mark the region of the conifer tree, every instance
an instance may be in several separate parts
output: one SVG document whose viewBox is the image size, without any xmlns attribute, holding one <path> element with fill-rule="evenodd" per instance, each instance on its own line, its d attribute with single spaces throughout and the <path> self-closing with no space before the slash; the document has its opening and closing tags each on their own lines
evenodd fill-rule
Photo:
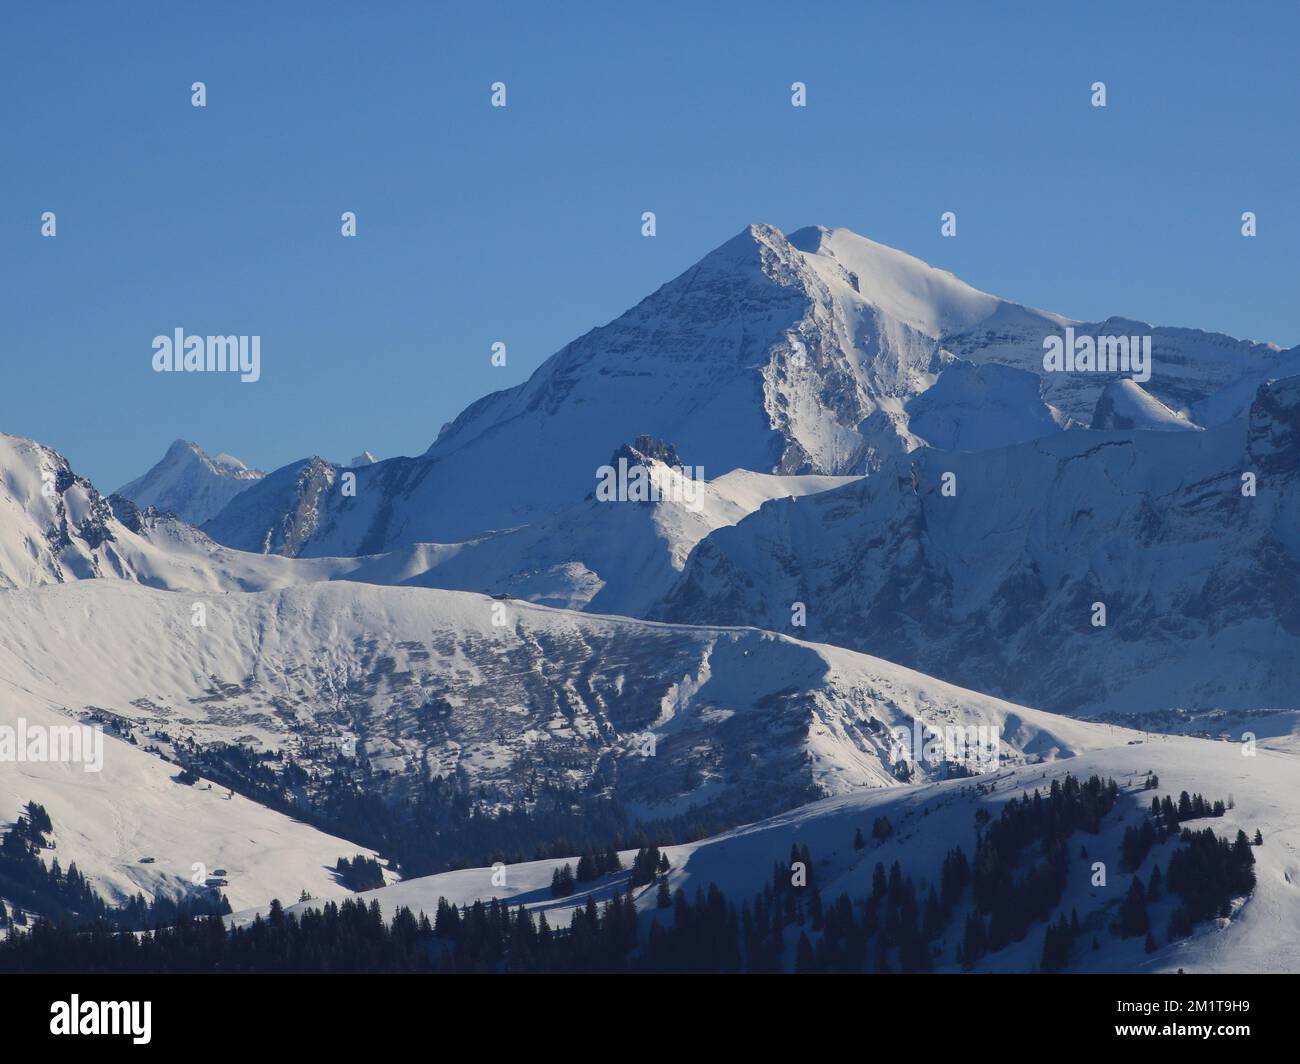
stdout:
<svg viewBox="0 0 1300 1064">
<path fill-rule="evenodd" d="M 1140 876 L 1135 876 L 1125 899 L 1121 906 L 1118 924 L 1119 937 L 1127 938 L 1145 934 L 1150 927 L 1146 907 L 1146 894 Z"/>
<path fill-rule="evenodd" d="M 795 972 L 799 974 L 810 974 L 816 972 L 816 963 L 811 943 L 806 932 L 801 932 L 796 946 L 795 965 Z"/>
<path fill-rule="evenodd" d="M 668 908 L 672 906 L 672 897 L 666 876 L 661 876 L 659 879 L 656 900 L 657 908 Z"/>
</svg>

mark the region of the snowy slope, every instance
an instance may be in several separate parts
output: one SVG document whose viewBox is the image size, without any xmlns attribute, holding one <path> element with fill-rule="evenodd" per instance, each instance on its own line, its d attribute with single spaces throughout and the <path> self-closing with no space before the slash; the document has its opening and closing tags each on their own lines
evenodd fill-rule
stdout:
<svg viewBox="0 0 1300 1064">
<path fill-rule="evenodd" d="M 789 243 L 805 255 L 805 259 L 830 287 L 845 283 L 861 296 L 861 301 L 899 323 L 934 339 L 967 331 L 994 314 L 1003 301 L 971 287 L 947 271 L 939 270 L 906 253 L 871 240 L 845 229 L 813 226 L 789 234 Z M 1049 319 L 1062 324 L 1066 320 L 1050 314 Z"/>
<path fill-rule="evenodd" d="M 139 508 L 119 495 L 105 501 L 87 480 L 76 477 L 60 454 L 33 441 L 0 436 L 0 504 L 10 517 L 0 536 L 0 588 L 92 578 L 125 579 L 158 588 L 201 592 L 269 590 L 331 580 L 410 585 L 505 594 L 553 605 L 630 614 L 641 613 L 668 592 L 677 579 L 693 546 L 711 531 L 738 521 L 770 500 L 812 493 L 852 482 L 852 477 L 782 476 L 737 470 L 711 481 L 688 482 L 680 470 L 629 450 L 647 469 L 662 497 L 650 503 L 602 502 L 590 497 L 532 525 L 455 544 L 415 544 L 381 555 L 335 558 L 296 558 L 253 548 L 272 541 L 292 544 L 301 530 L 293 524 L 259 528 L 246 551 L 224 546 L 172 514 Z M 300 493 L 304 499 L 331 488 L 340 470 L 318 460 L 270 475 L 267 490 Z M 261 496 L 250 492 L 235 503 L 242 515 L 255 511 Z M 52 469 L 50 495 L 41 494 L 41 470 Z"/>
<path fill-rule="evenodd" d="M 781 476 L 736 470 L 712 481 L 687 482 L 679 471 L 652 459 L 642 461 L 663 497 L 652 502 L 600 501 L 591 497 L 521 528 L 439 548 L 428 545 L 420 553 L 424 570 L 404 581 L 422 586 L 505 594 L 553 606 L 636 616 L 642 614 L 673 587 L 693 546 L 715 529 L 736 523 L 769 500 L 815 493 L 851 482 L 853 477 Z M 377 572 L 373 563 L 346 578 L 369 579 Z M 336 569 L 345 564 L 344 558 L 329 563 Z M 295 559 L 300 565 L 312 565 L 312 559 Z M 407 550 L 397 550 L 392 556 L 405 556 Z"/>
<path fill-rule="evenodd" d="M 909 401 L 906 406 L 910 430 L 919 441 L 943 450 L 987 450 L 1053 435 L 1069 423 L 1069 419 L 1044 401 L 1042 380 L 1033 374 L 996 363 L 978 365 L 958 360 L 946 368 L 932 387 Z"/>
<path fill-rule="evenodd" d="M 1107 385 L 1098 401 L 1090 426 L 1094 430 L 1106 431 L 1139 429 L 1149 431 L 1196 431 L 1200 428 L 1182 415 L 1172 410 L 1142 389 L 1141 385 L 1130 379 L 1124 379 Z"/>
<path fill-rule="evenodd" d="M 964 685 L 1053 710 L 1080 713 L 1185 708 L 1296 709 L 1300 688 L 1300 377 L 1261 387 L 1248 420 L 1202 432 L 1069 432 L 1004 449 L 972 453 L 919 450 L 855 484 L 799 499 L 773 502 L 736 525 L 713 532 L 696 547 L 676 590 L 655 616 L 699 623 L 741 623 L 786 629 L 793 600 L 808 603 L 807 637 L 867 651 Z M 1104 628 L 1093 623 L 1097 601 L 1107 609 Z"/>
<path fill-rule="evenodd" d="M 314 742 L 352 736 L 373 768 L 393 771 L 392 787 L 428 768 L 438 774 L 463 768 L 475 782 L 496 782 L 508 793 L 522 787 L 530 773 L 581 784 L 599 769 L 624 801 L 661 815 L 693 804 L 761 815 L 819 795 L 900 783 L 888 729 L 922 719 L 932 728 L 960 723 L 1001 728 L 1008 763 L 1063 756 L 1110 742 L 1107 729 L 1045 714 L 944 684 L 875 658 L 749 629 L 695 628 L 581 614 L 460 592 L 331 583 L 265 593 L 206 595 L 157 591 L 121 581 L 91 581 L 6 593 L 0 621 L 0 698 L 83 714 L 93 707 L 176 737 L 303 751 Z M 927 763 L 910 769 L 912 779 L 950 771 L 943 763 Z M 655 736 L 654 756 L 642 757 L 639 744 L 647 733 Z M 194 627 L 197 604 L 206 626 Z"/>
<path fill-rule="evenodd" d="M 1000 772 L 980 780 L 995 783 L 991 793 L 977 793 L 962 779 L 889 790 L 860 791 L 824 800 L 698 842 L 664 848 L 672 867 L 668 882 L 689 896 L 715 882 L 737 905 L 761 892 L 776 863 L 786 864 L 792 844 L 809 845 L 825 903 L 844 893 L 854 898 L 869 894 L 874 864 L 898 861 L 923 894 L 937 878 L 944 855 L 956 845 L 973 855 L 977 809 L 997 815 L 1007 799 L 1049 786 L 1064 775 L 1114 777 L 1122 788 L 1121 800 L 1098 835 L 1075 834 L 1067 887 L 1057 912 L 1076 910 L 1088 931 L 1073 953 L 1069 971 L 1192 972 L 1300 972 L 1300 793 L 1294 787 L 1300 768 L 1296 755 L 1266 748 L 1247 759 L 1238 744 L 1153 735 L 1130 744 L 1134 734 L 1116 730 L 1116 745 L 1043 765 Z M 1258 887 L 1223 926 L 1202 923 L 1190 939 L 1168 944 L 1163 933 L 1173 904 L 1169 899 L 1150 906 L 1160 948 L 1146 955 L 1141 938 L 1121 940 L 1104 931 L 1129 886 L 1131 875 L 1119 870 L 1119 846 L 1124 827 L 1140 823 L 1153 792 L 1140 789 L 1148 770 L 1159 775 L 1159 793 L 1200 792 L 1211 800 L 1232 798 L 1234 806 L 1225 817 L 1191 822 L 1196 831 L 1208 826 L 1230 840 L 1238 829 L 1263 832 L 1264 845 L 1254 849 Z M 566 859 L 506 866 L 504 887 L 492 868 L 466 869 L 413 880 L 363 893 L 390 917 L 399 905 L 432 915 L 441 896 L 460 906 L 497 897 L 546 913 L 552 926 L 566 926 L 571 909 L 625 888 L 626 874 L 610 876 L 566 899 L 550 897 L 550 876 Z M 1043 933 L 1038 926 L 1025 939 L 983 959 L 978 971 L 1029 971 L 1037 968 Z M 958 971 L 955 951 L 970 892 L 948 927 L 937 968 Z M 894 826 L 894 836 L 857 852 L 851 844 L 856 829 L 867 835 L 880 815 Z M 638 890 L 638 907 L 643 921 L 672 919 L 671 912 L 656 909 L 654 885 Z M 1147 880 L 1155 863 L 1165 863 L 1174 843 L 1155 848 L 1136 872 Z M 1092 886 L 1094 860 L 1108 863 L 1107 886 Z M 1085 944 L 1092 933 L 1105 945 L 1094 953 Z M 239 925 L 253 919 L 253 910 L 232 917 Z"/>
<path fill-rule="evenodd" d="M 201 782 L 189 787 L 175 781 L 176 767 L 128 743 L 105 734 L 102 772 L 86 772 L 81 765 L 50 763 L 5 763 L 0 771 L 0 823 L 11 824 L 27 801 L 45 805 L 54 825 L 55 849 L 43 855 L 47 863 L 56 857 L 65 870 L 73 861 L 107 899 L 119 901 L 138 892 L 176 896 L 193 889 L 194 864 L 227 871 L 227 886 L 222 889 L 234 908 L 266 904 L 273 898 L 297 898 L 304 887 L 316 898 L 341 897 L 349 893 L 329 872 L 339 857 L 371 851 L 317 830 L 239 796 L 228 799 L 224 789 Z M 48 708 L 46 700 L 2 681 L 0 685 L 0 726 L 17 729 L 21 718 L 30 726 L 66 725 L 67 717 Z M 61 667 L 76 671 L 75 648 L 68 648 Z M 84 674 L 78 682 L 92 683 Z"/>
<path fill-rule="evenodd" d="M 226 454 L 210 457 L 197 444 L 178 439 L 170 447 L 162 459 L 144 475 L 119 488 L 116 493 L 130 500 L 142 509 L 152 507 L 160 511 L 175 513 L 189 523 L 199 525 L 217 513 L 237 495 L 265 475 L 262 471 L 249 469 L 238 459 Z"/>
</svg>

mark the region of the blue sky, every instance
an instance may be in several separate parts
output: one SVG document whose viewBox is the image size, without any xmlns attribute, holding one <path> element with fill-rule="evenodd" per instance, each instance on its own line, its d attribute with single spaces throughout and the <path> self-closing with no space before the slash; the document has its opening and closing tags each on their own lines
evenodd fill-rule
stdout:
<svg viewBox="0 0 1300 1064">
<path fill-rule="evenodd" d="M 913 253 L 995 294 L 1085 319 L 1117 314 L 1291 345 L 1300 343 L 1300 172 L 1299 8 L 1284 4 L 1055 4 L 877 3 L 613 4 L 52 3 L 7 2 L 0 11 L 0 343 L 0 429 L 51 443 L 105 491 L 142 472 L 179 436 L 269 470 L 313 452 L 338 461 L 368 448 L 382 457 L 425 450 L 442 424 L 483 393 L 518 383 L 565 342 L 613 318 L 749 223 L 841 225 Z M 151 338 L 178 328 L 262 336 L 261 382 L 151 372 Z M 940 238 L 939 214 L 958 212 L 958 238 Z M 343 210 L 358 212 L 359 237 L 338 235 Z M 1241 211 L 1258 213 L 1259 237 L 1240 236 Z M 508 107 L 489 107 L 489 85 L 507 82 Z M 808 108 L 790 107 L 792 81 L 807 82 Z M 641 211 L 657 212 L 658 236 L 640 237 Z M 40 214 L 57 212 L 58 237 L 40 237 Z M 207 109 L 190 107 L 190 84 L 207 83 Z M 1109 88 L 1105 110 L 1088 105 L 1094 80 Z M 508 367 L 488 364 L 495 340 L 508 343 Z"/>
</svg>

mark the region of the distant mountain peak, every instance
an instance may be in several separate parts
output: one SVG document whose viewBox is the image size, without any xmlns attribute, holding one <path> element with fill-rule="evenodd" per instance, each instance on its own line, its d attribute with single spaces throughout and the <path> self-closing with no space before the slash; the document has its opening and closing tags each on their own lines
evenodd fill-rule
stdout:
<svg viewBox="0 0 1300 1064">
<path fill-rule="evenodd" d="M 233 472 L 247 471 L 248 467 L 239 459 L 224 452 L 210 458 L 215 465 L 231 470 Z"/>
<path fill-rule="evenodd" d="M 266 475 L 259 470 L 250 469 L 239 459 L 226 453 L 210 456 L 196 443 L 178 438 L 169 447 L 163 458 L 144 475 L 119 488 L 116 494 L 130 500 L 142 508 L 153 507 L 161 511 L 174 513 L 196 527 L 216 514 L 234 497 Z"/>
</svg>

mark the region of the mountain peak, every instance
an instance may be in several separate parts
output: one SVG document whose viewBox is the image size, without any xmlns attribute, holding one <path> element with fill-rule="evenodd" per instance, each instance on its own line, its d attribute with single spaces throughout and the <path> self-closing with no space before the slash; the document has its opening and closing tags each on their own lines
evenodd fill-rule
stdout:
<svg viewBox="0 0 1300 1064">
<path fill-rule="evenodd" d="M 244 462 L 236 457 L 223 452 L 218 454 L 211 459 L 214 464 L 236 472 L 249 470 Z"/>
<path fill-rule="evenodd" d="M 164 460 L 175 460 L 183 458 L 188 454 L 195 454 L 202 453 L 198 445 L 192 441 L 188 441 L 183 438 L 176 438 L 169 446 L 164 456 Z"/>
<path fill-rule="evenodd" d="M 798 253 L 780 229 L 767 223 L 751 223 L 738 234 L 709 252 L 693 267 L 666 287 L 674 285 L 684 279 L 704 273 L 730 274 L 737 277 L 759 273 L 766 275 L 767 279 L 787 284 L 791 279 L 790 273 L 798 266 Z"/>
<path fill-rule="evenodd" d="M 352 467 L 360 489 L 352 496 L 318 489 L 330 480 L 327 470 L 274 477 L 203 527 L 219 542 L 251 550 L 288 550 L 308 556 L 368 555 L 420 543 L 448 543 L 528 524 L 590 495 L 600 466 L 636 432 L 671 441 L 710 482 L 736 469 L 762 474 L 843 476 L 867 473 L 921 446 L 979 449 L 1040 438 L 1090 420 L 1107 379 L 1099 374 L 1046 373 L 1042 362 L 1044 338 L 1075 322 L 977 290 L 947 271 L 846 229 L 814 225 L 786 234 L 772 224 L 756 222 L 745 227 L 619 316 L 565 344 L 520 384 L 482 397 L 455 418 L 420 457 Z M 1230 383 L 1241 393 L 1270 368 L 1262 359 L 1240 383 L 1243 350 L 1233 345 L 1231 358 L 1206 359 L 1223 345 L 1165 330 L 1154 348 L 1162 373 L 1145 391 L 1173 410 L 1188 410 Z M 1201 426 L 1224 421 L 1196 415 Z"/>
<path fill-rule="evenodd" d="M 934 340 L 965 331 L 994 313 L 1004 300 L 977 290 L 948 271 L 936 268 L 916 257 L 843 228 L 829 228 L 818 225 L 798 230 L 788 236 L 789 244 L 803 254 L 821 277 L 829 283 L 846 284 L 864 301 Z"/>
<path fill-rule="evenodd" d="M 262 471 L 249 469 L 241 460 L 224 452 L 211 457 L 196 443 L 178 438 L 169 447 L 163 458 L 145 474 L 123 486 L 115 493 L 143 508 L 152 506 L 161 511 L 171 511 L 196 526 L 211 518 L 235 496 L 265 475 Z"/>
</svg>

